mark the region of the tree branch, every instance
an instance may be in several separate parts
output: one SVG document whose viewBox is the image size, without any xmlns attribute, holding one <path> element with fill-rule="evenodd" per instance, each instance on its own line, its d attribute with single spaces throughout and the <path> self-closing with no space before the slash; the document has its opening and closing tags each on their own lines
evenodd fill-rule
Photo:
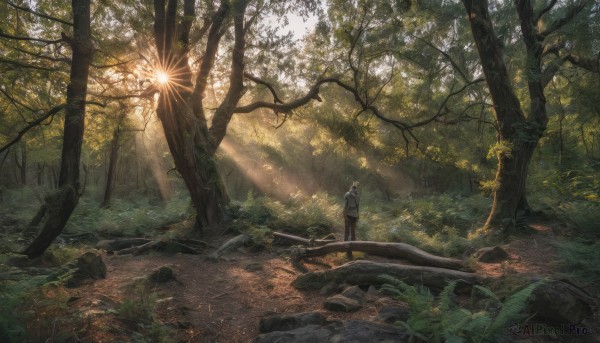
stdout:
<svg viewBox="0 0 600 343">
<path fill-rule="evenodd" d="M 54 17 L 48 15 L 44 13 L 35 11 L 28 7 L 19 6 L 9 1 L 5 2 L 12 7 L 26 12 L 31 13 L 40 17 L 46 19 L 70 26 L 73 26 L 73 23 Z"/>
<path fill-rule="evenodd" d="M 231 62 L 231 66 L 229 88 L 224 99 L 218 107 L 214 114 L 209 132 L 212 138 L 212 147 L 213 153 L 217 149 L 226 133 L 227 127 L 238 103 L 245 91 L 243 82 L 245 64 L 244 66 L 245 46 L 246 43 L 245 38 L 246 31 L 244 27 L 244 18 L 247 5 L 247 0 L 235 0 L 233 4 L 234 34 L 234 41 Z"/>
<path fill-rule="evenodd" d="M 8 64 L 16 66 L 21 68 L 25 68 L 38 70 L 51 71 L 55 71 L 58 69 L 52 68 L 44 67 L 32 65 L 20 62 L 20 61 L 11 60 L 0 57 L 0 63 Z"/>
<path fill-rule="evenodd" d="M 564 57 L 567 61 L 568 61 L 574 65 L 592 72 L 596 72 L 596 73 L 600 72 L 600 53 L 598 59 L 594 60 L 590 58 L 586 58 L 571 54 L 568 55 Z"/>
<path fill-rule="evenodd" d="M 43 115 L 31 122 L 21 130 L 20 130 L 15 138 L 5 145 L 0 148 L 0 153 L 1 153 L 20 141 L 24 134 L 28 132 L 31 129 L 40 124 L 45 120 L 50 117 L 52 117 L 66 107 L 66 104 L 61 104 L 51 109 Z"/>
<path fill-rule="evenodd" d="M 555 6 L 558 1 L 559 0 L 551 0 L 551 1 L 546 7 L 541 10 L 535 19 L 536 24 L 542 16 L 548 12 Z"/>
<path fill-rule="evenodd" d="M 542 86 L 544 89 L 553 78 L 560 69 L 565 60 L 564 58 L 558 58 L 557 60 L 550 62 L 550 64 L 544 69 L 543 69 L 541 74 L 540 81 L 542 84 Z"/>
<path fill-rule="evenodd" d="M 454 60 L 448 53 L 442 50 L 430 42 L 423 39 L 419 37 L 415 37 L 433 49 L 437 51 L 441 54 L 447 59 L 457 72 L 458 72 L 465 82 L 471 82 L 462 69 Z"/>
<path fill-rule="evenodd" d="M 195 97 L 202 98 L 208 82 L 208 77 L 216 59 L 216 55 L 221 37 L 222 37 L 221 29 L 229 8 L 229 1 L 223 1 L 221 2 L 220 6 L 215 14 L 208 33 L 206 48 L 204 56 L 201 63 L 200 70 L 197 76 L 196 83 L 193 93 Z"/>
<path fill-rule="evenodd" d="M 269 89 L 272 94 L 274 99 L 274 103 L 283 103 L 279 97 L 276 91 L 272 85 L 266 81 L 263 80 L 247 72 L 244 72 L 244 77 L 258 84 L 259 84 L 263 85 Z"/>
<path fill-rule="evenodd" d="M 39 42 L 47 44 L 56 44 L 61 42 L 65 40 L 63 39 L 53 40 L 49 40 L 36 38 L 25 36 L 15 36 L 7 34 L 6 34 L 0 30 L 0 37 L 9 39 L 13 40 L 26 41 L 30 41 Z"/>
<path fill-rule="evenodd" d="M 541 33 L 541 37 L 546 37 L 551 34 L 563 27 L 565 25 L 572 21 L 575 16 L 586 6 L 589 0 L 581 0 L 580 2 L 572 6 L 567 12 L 564 17 L 560 18 L 549 26 L 548 29 Z"/>
<path fill-rule="evenodd" d="M 438 110 L 435 115 L 425 120 L 415 123 L 407 123 L 389 118 L 385 115 L 374 105 L 366 103 L 360 96 L 359 92 L 353 87 L 337 78 L 334 77 L 318 80 L 305 95 L 287 103 L 273 103 L 262 101 L 258 101 L 235 109 L 235 113 L 249 113 L 260 108 L 267 108 L 277 112 L 288 113 L 294 109 L 305 105 L 313 99 L 318 99 L 320 102 L 319 94 L 321 86 L 328 83 L 332 83 L 336 84 L 354 95 L 355 101 L 359 103 L 363 111 L 369 111 L 379 119 L 403 131 L 409 131 L 414 128 L 423 126 L 433 121 L 440 116 L 445 105 L 450 98 L 460 93 L 473 84 L 485 81 L 484 79 L 478 79 L 468 83 L 456 91 L 449 93 Z"/>
</svg>

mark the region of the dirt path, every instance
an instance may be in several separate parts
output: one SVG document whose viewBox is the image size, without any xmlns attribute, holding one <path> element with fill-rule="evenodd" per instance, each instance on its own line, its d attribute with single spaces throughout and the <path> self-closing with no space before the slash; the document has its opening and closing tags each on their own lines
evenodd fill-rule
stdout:
<svg viewBox="0 0 600 343">
<path fill-rule="evenodd" d="M 74 304 L 89 318 L 83 342 L 128 342 L 134 330 L 130 323 L 117 315 L 117 311 L 124 301 L 132 296 L 131 285 L 161 267 L 167 266 L 173 269 L 178 280 L 155 286 L 151 291 L 157 294 L 156 305 L 157 320 L 176 329 L 177 337 L 171 337 L 178 342 L 248 342 L 258 334 L 258 325 L 260 318 L 272 314 L 312 311 L 322 311 L 330 319 L 368 319 L 374 316 L 383 305 L 395 303 L 391 298 L 368 302 L 357 312 L 347 314 L 326 311 L 322 305 L 327 297 L 316 292 L 300 292 L 292 287 L 291 283 L 299 273 L 292 266 L 287 258 L 268 252 L 255 253 L 241 248 L 221 262 L 215 263 L 204 260 L 204 255 L 172 255 L 154 254 L 138 256 L 105 256 L 108 272 L 107 278 L 75 290 L 78 294 Z M 498 276 L 505 273 L 530 273 L 548 275 L 556 273 L 557 259 L 554 244 L 555 236 L 542 230 L 530 237 L 520 238 L 504 246 L 514 259 L 503 263 L 481 264 L 478 272 L 492 276 Z M 334 257 L 323 261 L 330 264 L 343 263 L 341 258 Z M 306 265 L 312 270 L 327 268 L 320 265 Z"/>
<path fill-rule="evenodd" d="M 559 268 L 559 260 L 556 247 L 557 239 L 551 228 L 545 225 L 539 224 L 532 224 L 529 228 L 533 230 L 530 235 L 513 239 L 508 243 L 502 246 L 510 255 L 511 259 L 501 263 L 479 264 L 478 269 L 478 273 L 496 277 L 507 273 L 520 274 L 533 274 L 543 276 L 557 275 Z"/>
<path fill-rule="evenodd" d="M 287 259 L 272 253 L 237 252 L 228 256 L 226 261 L 216 263 L 205 261 L 202 255 L 178 255 L 106 256 L 105 261 L 108 269 L 107 278 L 77 290 L 80 298 L 75 305 L 81 308 L 89 308 L 86 313 L 92 318 L 84 341 L 97 342 L 127 341 L 133 329 L 110 313 L 115 313 L 117 305 L 130 296 L 127 286 L 163 266 L 168 266 L 174 270 L 177 280 L 156 287 L 153 291 L 159 294 L 156 310 L 160 321 L 176 329 L 180 335 L 174 341 L 193 342 L 248 342 L 258 334 L 258 324 L 261 317 L 273 314 L 312 311 L 325 311 L 322 304 L 327 297 L 316 292 L 301 292 L 292 287 L 291 283 L 299 273 L 291 265 Z M 377 314 L 381 305 L 397 303 L 389 298 L 374 302 L 369 302 L 359 311 L 352 313 L 327 312 L 328 319 L 367 319 Z M 306 265 L 312 270 L 326 267 L 315 265 Z"/>
</svg>

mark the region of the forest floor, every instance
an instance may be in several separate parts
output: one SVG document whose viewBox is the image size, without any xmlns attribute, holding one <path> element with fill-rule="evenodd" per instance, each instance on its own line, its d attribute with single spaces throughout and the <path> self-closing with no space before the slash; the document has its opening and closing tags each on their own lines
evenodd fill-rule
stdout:
<svg viewBox="0 0 600 343">
<path fill-rule="evenodd" d="M 289 258 L 279 252 L 256 252 L 248 248 L 240 248 L 217 263 L 206 260 L 204 255 L 169 254 L 157 253 L 142 255 L 105 255 L 104 260 L 108 270 L 106 278 L 74 289 L 66 289 L 62 296 L 68 299 L 68 310 L 73 318 L 81 318 L 79 322 L 55 323 L 63 332 L 66 327 L 72 326 L 72 332 L 84 342 L 129 342 L 142 326 L 146 334 L 154 332 L 157 337 L 168 335 L 175 342 L 249 342 L 258 335 L 259 318 L 273 314 L 320 311 L 329 319 L 369 319 L 375 316 L 382 306 L 396 304 L 396 300 L 385 297 L 369 301 L 358 311 L 351 313 L 329 312 L 322 307 L 327 297 L 316 292 L 297 291 L 290 283 L 301 273 L 293 267 Z M 514 239 L 503 246 L 511 255 L 511 260 L 502 263 L 478 264 L 476 272 L 492 276 L 530 274 L 549 276 L 558 274 L 558 258 L 555 246 L 556 240 L 551 228 L 541 224 L 531 226 L 533 232 Z M 163 266 L 170 267 L 174 272 L 176 280 L 165 283 L 152 283 L 150 288 L 136 288 L 144 278 Z M 304 265 L 310 270 L 326 269 L 347 262 L 344 253 L 317 259 Z M 356 257 L 380 261 L 384 259 L 355 254 Z M 221 241 L 213 242 L 216 246 L 230 237 L 222 237 Z M 42 312 L 37 313 L 38 318 L 49 315 Z M 156 322 L 166 324 L 159 327 L 152 327 Z M 141 342 L 154 340 L 140 337 Z M 600 325 L 594 325 L 597 330 Z"/>
</svg>

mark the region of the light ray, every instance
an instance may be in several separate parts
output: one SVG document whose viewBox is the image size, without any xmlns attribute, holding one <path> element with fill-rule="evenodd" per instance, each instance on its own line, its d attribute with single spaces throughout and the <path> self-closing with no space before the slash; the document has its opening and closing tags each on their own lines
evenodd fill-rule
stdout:
<svg viewBox="0 0 600 343">
<path fill-rule="evenodd" d="M 302 190 L 296 176 L 283 169 L 278 167 L 271 159 L 263 157 L 258 158 L 256 151 L 248 151 L 249 146 L 244 146 L 244 150 L 226 137 L 218 147 L 238 166 L 238 170 L 243 173 L 252 184 L 258 188 L 261 192 L 283 200 L 288 198 L 292 194 Z"/>
</svg>

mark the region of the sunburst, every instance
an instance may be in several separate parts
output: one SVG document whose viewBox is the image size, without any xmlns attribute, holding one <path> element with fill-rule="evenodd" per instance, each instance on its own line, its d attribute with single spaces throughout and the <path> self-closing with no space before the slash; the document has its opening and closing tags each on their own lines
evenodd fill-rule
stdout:
<svg viewBox="0 0 600 343">
<path fill-rule="evenodd" d="M 170 78 L 168 73 L 164 71 L 160 70 L 157 70 L 156 73 L 156 81 L 161 85 L 166 85 L 169 81 Z"/>
<path fill-rule="evenodd" d="M 174 103 L 187 97 L 185 95 L 191 93 L 193 89 L 190 70 L 183 56 L 176 57 L 174 54 L 160 62 L 160 58 L 154 66 L 152 79 L 156 87 L 160 92 L 160 96 L 164 105 L 166 105 L 168 109 L 173 109 Z"/>
</svg>

